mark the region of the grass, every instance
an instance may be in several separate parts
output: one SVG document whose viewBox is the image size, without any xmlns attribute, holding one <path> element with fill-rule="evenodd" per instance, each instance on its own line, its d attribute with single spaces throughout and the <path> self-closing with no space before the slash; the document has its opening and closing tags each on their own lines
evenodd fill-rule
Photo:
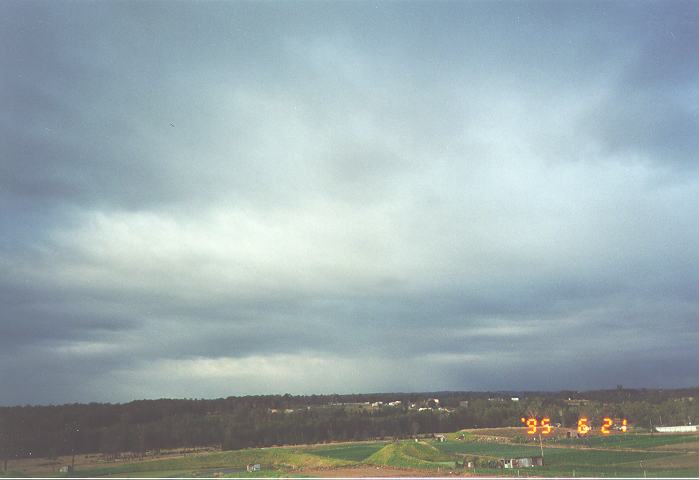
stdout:
<svg viewBox="0 0 699 480">
<path fill-rule="evenodd" d="M 81 477 L 107 476 L 111 475 L 130 476 L 166 476 L 173 475 L 190 476 L 203 470 L 226 469 L 230 470 L 237 469 L 244 471 L 246 465 L 252 463 L 260 463 L 265 469 L 278 470 L 293 470 L 301 468 L 327 468 L 347 465 L 355 462 L 334 458 L 324 457 L 286 448 L 270 448 L 268 449 L 250 449 L 160 460 L 155 460 L 74 471 L 72 476 Z M 230 472 L 236 474 L 246 472 Z"/>
<path fill-rule="evenodd" d="M 544 456 L 547 463 L 552 465 L 561 464 L 576 466 L 615 464 L 648 460 L 675 455 L 673 452 L 646 452 L 565 448 L 544 448 Z M 539 447 L 483 442 L 445 442 L 438 445 L 439 449 L 449 453 L 468 454 L 492 458 L 510 458 L 542 455 Z"/>
<path fill-rule="evenodd" d="M 505 437 L 526 436 L 526 428 L 520 427 L 502 427 L 498 428 L 478 429 L 463 430 L 458 433 L 463 433 L 467 436 L 470 435 L 480 437 L 486 436 L 499 437 Z"/>
<path fill-rule="evenodd" d="M 386 443 L 363 443 L 351 444 L 316 447 L 305 449 L 304 452 L 318 456 L 351 461 L 360 462 L 366 459 L 384 447 Z"/>
<path fill-rule="evenodd" d="M 454 468 L 455 464 L 453 458 L 445 454 L 433 446 L 423 442 L 401 442 L 399 443 L 392 443 L 387 445 L 369 457 L 366 461 L 366 463 L 377 465 L 382 465 L 403 468 L 423 468 L 427 469 Z"/>
<path fill-rule="evenodd" d="M 699 441 L 699 436 L 695 435 L 660 435 L 638 434 L 618 434 L 609 436 L 595 436 L 584 439 L 563 439 L 555 442 L 560 445 L 588 445 L 595 448 L 600 448 L 617 449 L 621 448 L 638 449 L 645 449 L 667 445 Z"/>
<path fill-rule="evenodd" d="M 545 461 L 552 466 L 561 465 L 581 467 L 603 465 L 607 466 L 620 465 L 632 463 L 636 465 L 641 461 L 645 461 L 675 455 L 671 452 L 646 452 L 578 449 L 555 448 L 544 449 L 545 455 Z"/>
<path fill-rule="evenodd" d="M 540 455 L 540 451 L 539 447 L 535 447 L 520 445 L 499 443 L 472 441 L 447 441 L 438 443 L 437 442 L 436 447 L 443 452 L 453 454 L 469 454 L 497 458 L 514 457 Z"/>
<path fill-rule="evenodd" d="M 466 441 L 450 440 L 443 442 L 430 441 L 364 442 L 297 447 L 248 449 L 106 465 L 93 468 L 79 468 L 70 476 L 81 477 L 106 477 L 110 476 L 131 477 L 188 477 L 221 475 L 240 478 L 304 476 L 308 472 L 353 466 L 381 466 L 407 469 L 454 470 L 456 460 L 475 458 L 485 460 L 541 455 L 539 446 L 522 445 L 475 434 L 467 436 Z M 476 468 L 477 475 L 510 476 L 574 476 L 606 477 L 611 476 L 646 477 L 699 476 L 699 455 L 689 451 L 657 449 L 667 445 L 697 444 L 698 435 L 646 435 L 630 434 L 607 437 L 589 437 L 583 444 L 594 448 L 576 448 L 576 442 L 555 442 L 556 447 L 544 446 L 545 466 L 526 469 L 506 469 Z M 263 467 L 261 472 L 247 472 L 244 465 L 257 462 Z M 22 472 L 12 471 L 11 476 L 22 476 Z M 456 438 L 458 433 L 446 435 L 448 439 Z"/>
<path fill-rule="evenodd" d="M 528 469 L 519 469 L 521 474 L 551 476 L 571 476 L 574 470 L 577 476 L 642 476 L 645 469 L 648 476 L 681 476 L 690 474 L 696 476 L 699 472 L 699 468 L 692 470 L 691 466 L 677 462 L 679 469 L 672 469 L 673 459 L 678 459 L 677 452 L 649 451 L 627 451 L 615 449 L 598 450 L 586 448 L 544 448 L 545 466 Z M 539 447 L 500 443 L 471 441 L 450 441 L 435 445 L 445 453 L 458 454 L 488 459 L 511 458 L 542 455 Z M 477 469 L 479 474 L 512 475 L 513 470 L 493 469 Z M 691 468 L 681 468 L 686 466 Z"/>
</svg>

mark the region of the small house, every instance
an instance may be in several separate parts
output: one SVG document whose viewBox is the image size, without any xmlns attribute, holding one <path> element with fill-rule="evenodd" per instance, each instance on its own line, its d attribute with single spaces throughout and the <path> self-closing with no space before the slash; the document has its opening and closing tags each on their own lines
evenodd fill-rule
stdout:
<svg viewBox="0 0 699 480">
<path fill-rule="evenodd" d="M 247 472 L 253 472 L 260 471 L 261 469 L 261 465 L 259 464 L 248 464 L 246 467 Z"/>
<path fill-rule="evenodd" d="M 508 469 L 509 468 L 523 468 L 539 466 L 543 466 L 544 464 L 542 456 L 535 456 L 531 457 L 526 457 L 503 459 L 499 460 L 499 467 Z"/>
</svg>

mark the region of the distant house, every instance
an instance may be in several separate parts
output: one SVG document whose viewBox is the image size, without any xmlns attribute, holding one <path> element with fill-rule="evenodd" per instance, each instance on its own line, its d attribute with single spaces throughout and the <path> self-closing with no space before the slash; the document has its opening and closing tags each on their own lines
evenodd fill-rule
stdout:
<svg viewBox="0 0 699 480">
<path fill-rule="evenodd" d="M 459 402 L 459 407 L 463 408 L 467 408 L 469 404 L 469 401 L 467 400 L 463 400 Z"/>
<path fill-rule="evenodd" d="M 73 467 L 70 465 L 64 465 L 59 468 L 59 473 L 69 473 L 73 471 Z"/>
<path fill-rule="evenodd" d="M 246 467 L 247 472 L 251 472 L 260 471 L 261 469 L 261 465 L 259 464 L 248 464 Z"/>
<path fill-rule="evenodd" d="M 523 468 L 539 466 L 544 466 L 544 460 L 542 456 L 534 456 L 532 457 L 526 457 L 503 459 L 499 460 L 499 468 Z"/>
<path fill-rule="evenodd" d="M 439 434 L 435 435 L 434 434 L 434 438 L 438 440 L 436 441 L 443 442 L 447 439 L 446 438 L 445 435 Z"/>
<path fill-rule="evenodd" d="M 692 432 L 697 432 L 698 430 L 696 425 L 687 425 L 685 426 L 675 426 L 659 427 L 655 427 L 655 431 L 662 433 L 669 433 Z"/>
<path fill-rule="evenodd" d="M 511 401 L 514 402 L 518 402 L 520 400 L 519 397 L 511 397 Z"/>
</svg>

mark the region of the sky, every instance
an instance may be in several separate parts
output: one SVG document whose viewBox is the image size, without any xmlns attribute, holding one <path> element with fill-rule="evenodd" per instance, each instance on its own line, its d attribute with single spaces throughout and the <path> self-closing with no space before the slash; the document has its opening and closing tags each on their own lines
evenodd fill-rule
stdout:
<svg viewBox="0 0 699 480">
<path fill-rule="evenodd" d="M 545 390 L 632 387 L 665 388 L 699 386 L 699 69 L 699 2 L 412 2 L 6 1 L 0 4 L 0 405 L 127 401 L 145 398 L 212 398 L 232 395 L 464 390 Z"/>
</svg>

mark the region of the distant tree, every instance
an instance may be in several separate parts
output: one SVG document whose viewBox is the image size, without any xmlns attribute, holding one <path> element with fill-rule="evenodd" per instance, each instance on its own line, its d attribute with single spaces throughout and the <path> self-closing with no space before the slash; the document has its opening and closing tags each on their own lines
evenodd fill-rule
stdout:
<svg viewBox="0 0 699 480">
<path fill-rule="evenodd" d="M 166 399 L 132 402 L 125 404 L 80 404 L 49 406 L 0 407 L 0 459 L 5 470 L 7 459 L 16 457 L 58 455 L 102 452 L 115 455 L 126 450 L 142 454 L 147 450 L 200 446 L 222 446 L 227 449 L 337 440 L 364 440 L 381 436 L 398 438 L 416 434 L 454 431 L 463 428 L 520 426 L 519 417 L 530 414 L 549 415 L 553 423 L 560 422 L 569 427 L 575 426 L 579 414 L 628 418 L 631 426 L 650 428 L 651 423 L 679 424 L 698 421 L 699 409 L 699 389 L 667 391 L 623 389 L 623 396 L 615 389 L 602 391 L 519 394 L 520 402 L 487 400 L 502 395 L 497 393 L 458 393 L 319 395 L 298 396 L 286 395 L 233 397 L 210 400 L 180 400 Z M 468 406 L 456 409 L 453 413 L 433 410 L 420 412 L 409 408 L 410 403 L 423 404 L 430 398 L 440 398 L 440 405 L 458 405 L 457 401 L 468 400 Z M 368 402 L 401 400 L 404 406 L 370 411 L 360 404 Z M 567 405 L 568 396 L 590 400 L 584 407 Z M 284 413 L 284 409 L 293 409 L 294 413 Z M 79 424 L 79 432 L 71 428 Z"/>
<path fill-rule="evenodd" d="M 411 434 L 414 436 L 421 432 L 421 426 L 419 422 L 416 420 L 412 420 L 410 426 L 411 430 Z"/>
</svg>

